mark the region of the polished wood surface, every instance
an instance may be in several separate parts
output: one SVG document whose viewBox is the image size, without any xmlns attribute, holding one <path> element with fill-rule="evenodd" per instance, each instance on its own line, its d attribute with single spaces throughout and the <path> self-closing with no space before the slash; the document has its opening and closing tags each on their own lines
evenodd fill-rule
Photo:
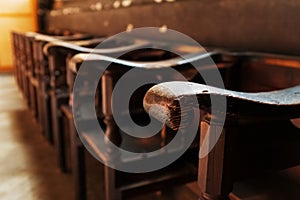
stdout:
<svg viewBox="0 0 300 200">
<path fill-rule="evenodd" d="M 235 92 L 228 90 L 200 84 L 184 82 L 170 82 L 162 83 L 152 87 L 146 94 L 144 98 L 144 108 L 149 112 L 153 105 L 157 110 L 148 113 L 160 120 L 164 118 L 164 122 L 176 131 L 179 127 L 184 128 L 193 121 L 187 117 L 178 120 L 178 116 L 192 116 L 195 109 L 201 110 L 200 151 L 199 157 L 198 180 L 202 200 L 210 200 L 229 199 L 228 195 L 233 189 L 233 185 L 236 181 L 248 179 L 254 176 L 259 176 L 262 172 L 283 169 L 300 165 L 300 156 L 293 152 L 299 152 L 300 132 L 295 121 L 293 125 L 290 120 L 300 117 L 300 87 L 299 79 L 293 76 L 299 73 L 299 69 L 295 68 L 295 63 L 299 62 L 298 58 L 283 60 L 278 56 L 271 58 L 265 55 L 261 57 L 249 55 L 241 59 L 233 72 L 235 76 L 231 76 L 234 83 Z M 210 98 L 218 98 L 218 102 L 222 103 L 222 97 L 226 98 L 226 118 L 223 125 L 221 119 L 222 108 L 212 112 L 212 104 Z M 199 105 L 192 102 L 193 97 L 197 98 Z M 295 199 L 299 198 L 298 193 L 293 193 Z M 264 62 L 269 60 L 276 60 L 281 62 Z M 180 87 L 175 93 L 171 91 Z M 285 199 L 284 195 L 277 199 Z M 265 89 L 270 92 L 261 92 Z M 239 90 L 252 92 L 239 92 Z M 209 140 L 203 140 L 206 136 Z M 287 65 L 292 63 L 292 67 Z M 265 86 L 270 86 L 267 90 Z"/>
</svg>

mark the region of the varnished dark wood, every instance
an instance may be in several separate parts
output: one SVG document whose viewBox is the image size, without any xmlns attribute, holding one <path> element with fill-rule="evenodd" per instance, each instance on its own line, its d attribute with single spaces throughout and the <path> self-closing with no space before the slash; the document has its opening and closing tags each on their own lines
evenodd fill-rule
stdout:
<svg viewBox="0 0 300 200">
<path fill-rule="evenodd" d="M 240 92 L 187 82 L 170 82 L 159 84 L 151 88 L 144 97 L 144 107 L 150 114 L 176 130 L 180 127 L 185 128 L 186 124 L 190 123 L 191 119 L 184 119 L 178 120 L 178 116 L 182 115 L 190 115 L 195 108 L 202 110 L 200 147 L 206 134 L 214 134 L 213 130 L 223 130 L 216 144 L 212 144 L 208 143 L 208 147 L 213 146 L 212 150 L 204 157 L 200 157 L 199 162 L 198 182 L 200 187 L 201 195 L 200 199 L 227 199 L 229 194 L 232 190 L 234 181 L 252 176 L 260 173 L 265 170 L 286 168 L 300 164 L 300 157 L 296 155 L 291 156 L 290 153 L 300 151 L 296 144 L 300 142 L 298 135 L 300 130 L 296 128 L 296 122 L 294 126 L 290 120 L 294 118 L 300 118 L 300 92 L 299 79 L 290 79 L 294 73 L 299 73 L 298 63 L 298 59 L 270 58 L 267 56 L 257 57 L 253 55 L 240 55 L 241 62 L 237 71 L 242 73 L 242 77 L 237 77 L 237 82 L 242 84 L 235 86 L 239 89 L 253 91 L 250 93 Z M 224 126 L 218 128 L 218 111 L 211 117 L 211 108 L 210 95 L 216 97 L 221 96 L 226 97 L 227 104 L 226 120 Z M 265 69 L 272 69 L 273 74 L 282 72 L 284 69 L 287 73 L 278 80 L 277 85 L 273 84 L 275 79 Z M 188 102 L 192 97 L 196 97 L 200 105 L 192 105 L 187 103 L 185 107 L 180 107 L 178 102 Z M 269 84 L 268 92 L 261 92 L 263 87 Z M 251 76 L 250 71 L 257 73 L 262 76 Z M 275 90 L 286 87 L 291 87 L 283 90 Z M 265 64 L 265 66 L 260 66 L 260 64 Z M 262 75 L 258 73 L 262 71 Z M 260 92 L 253 92 L 256 90 Z"/>
<path fill-rule="evenodd" d="M 43 77 L 44 81 L 42 81 L 43 86 L 40 92 L 46 94 L 42 100 L 44 107 L 44 112 L 48 112 L 46 116 L 51 116 L 45 118 L 45 127 L 49 127 L 52 122 L 53 126 L 49 130 L 53 132 L 54 143 L 56 147 L 59 161 L 58 162 L 62 171 L 71 171 L 71 166 L 66 163 L 68 156 L 65 149 L 70 149 L 65 145 L 66 141 L 64 141 L 61 118 L 61 112 L 60 107 L 63 105 L 67 105 L 69 101 L 69 91 L 72 91 L 72 83 L 68 85 L 67 82 L 67 59 L 78 53 L 89 53 L 110 55 L 116 53 L 120 53 L 131 49 L 140 48 L 150 43 L 146 41 L 132 40 L 133 41 L 125 40 L 115 40 L 107 42 L 106 43 L 107 48 L 94 48 L 98 45 L 106 38 L 96 38 L 89 40 L 77 40 L 72 41 L 52 40 L 50 38 L 43 36 L 38 39 L 43 39 L 51 41 L 46 43 L 41 47 L 44 53 L 45 54 L 41 56 L 49 62 L 41 66 L 41 77 Z M 46 81 L 47 78 L 51 80 Z"/>
<path fill-rule="evenodd" d="M 137 62 L 130 60 L 130 56 L 126 59 L 115 59 L 107 56 L 92 54 L 79 54 L 74 56 L 69 62 L 69 66 L 72 73 L 76 74 L 79 69 L 78 67 L 81 62 L 91 63 L 91 66 L 99 66 L 99 68 L 107 62 L 113 62 L 112 66 L 107 69 L 101 78 L 101 83 L 100 87 L 101 91 L 98 91 L 96 96 L 99 111 L 98 116 L 102 116 L 104 117 L 99 119 L 106 125 L 105 134 L 114 144 L 124 148 L 127 146 L 122 146 L 124 140 L 130 142 L 126 134 L 122 133 L 114 121 L 112 114 L 111 99 L 112 92 L 115 85 L 119 78 L 127 71 L 134 67 L 141 69 L 140 77 L 146 75 L 156 77 L 157 74 L 170 67 L 177 67 L 184 75 L 186 71 L 187 79 L 193 79 L 194 75 L 190 73 L 188 65 L 184 66 L 191 61 L 205 59 L 212 55 L 219 54 L 215 52 L 205 53 L 191 54 L 189 59 L 185 60 L 181 58 L 175 58 L 165 59 L 156 56 L 152 57 L 151 53 L 143 54 L 139 57 L 136 55 L 141 61 Z M 120 183 L 123 180 L 130 179 L 136 175 L 127 173 L 120 173 L 106 166 L 104 171 L 105 183 L 105 193 L 106 199 L 123 199 L 126 195 L 130 196 L 138 192 L 155 190 L 164 188 L 164 183 L 172 182 L 177 183 L 183 183 L 187 181 L 194 180 L 196 177 L 185 172 L 185 166 L 178 165 L 177 168 L 174 164 L 175 169 L 172 171 L 160 172 L 162 171 L 153 172 L 153 177 L 150 177 L 152 173 L 141 174 L 139 179 L 130 182 Z M 109 148 L 107 154 L 98 151 L 96 144 L 101 144 L 106 141 L 94 141 L 92 137 L 88 134 L 84 134 L 84 138 L 89 146 L 102 161 L 107 162 L 111 162 L 111 160 L 119 158 L 113 157 Z M 139 148 L 147 150 L 149 145 L 160 145 L 164 144 L 167 135 L 162 134 L 162 139 L 155 140 L 147 146 L 139 146 Z M 136 116 L 141 109 L 136 107 L 131 111 Z M 147 56 L 158 61 L 143 61 L 143 59 L 147 60 Z M 203 70 L 210 70 L 211 68 L 203 65 Z M 139 97 L 140 103 L 142 102 L 142 98 Z M 72 86 L 72 80 L 68 83 Z M 148 177 L 148 180 L 141 177 Z M 165 78 L 169 78 L 168 76 L 162 76 Z M 182 160 L 182 165 L 186 161 Z M 138 144 L 138 141 L 132 141 Z M 184 173 L 179 172 L 181 169 Z M 98 99 L 97 95 L 101 95 Z M 123 163 L 128 165 L 131 163 Z"/>
<path fill-rule="evenodd" d="M 232 188 L 233 180 L 239 177 L 244 177 L 249 175 L 256 171 L 264 170 L 268 168 L 287 167 L 299 164 L 300 161 L 298 156 L 290 157 L 282 157 L 280 152 L 290 152 L 297 151 L 293 143 L 300 140 L 295 138 L 299 130 L 289 126 L 292 124 L 280 122 L 285 119 L 288 120 L 295 117 L 299 117 L 299 109 L 300 103 L 299 92 L 300 88 L 298 87 L 277 92 L 270 92 L 263 98 L 259 98 L 259 95 L 263 96 L 267 93 L 259 93 L 253 96 L 249 96 L 245 93 L 240 93 L 236 96 L 234 91 L 228 93 L 224 91 L 223 95 L 229 95 L 228 104 L 233 103 L 234 106 L 238 106 L 237 102 L 248 101 L 257 105 L 262 104 L 265 109 L 260 109 L 260 107 L 245 107 L 246 109 L 237 110 L 236 116 L 232 118 L 232 110 L 229 109 L 225 126 L 221 135 L 217 143 L 206 157 L 199 159 L 199 175 L 198 180 L 201 193 L 210 195 L 203 195 L 201 199 L 219 199 L 222 195 L 225 199 Z M 159 107 L 165 111 L 157 112 L 159 114 L 175 107 L 168 103 L 174 96 L 168 91 L 159 87 L 169 83 L 164 83 L 152 88 L 154 93 L 145 96 L 146 110 L 156 101 L 161 103 Z M 211 120 L 206 121 L 202 118 L 201 127 L 201 138 L 208 134 L 210 129 L 214 130 L 215 127 L 210 126 L 208 121 L 213 121 L 216 127 L 216 116 Z M 222 93 L 219 89 L 213 92 L 211 87 L 204 86 L 199 88 L 190 93 L 196 95 L 202 93 L 204 88 L 206 88 L 204 93 L 215 94 L 220 94 Z M 249 150 L 233 141 L 241 141 L 243 137 L 249 138 L 247 143 L 252 144 L 255 149 L 254 152 L 249 145 Z M 270 126 L 267 120 L 282 124 L 282 127 L 291 127 L 285 129 L 287 132 L 281 135 L 279 131 L 283 129 Z M 247 126 L 250 127 L 256 127 L 256 132 L 250 135 L 246 134 Z M 286 138 L 284 145 L 282 143 L 277 149 L 276 138 Z M 211 106 L 207 102 L 199 99 L 206 96 L 199 95 L 198 98 L 202 106 Z M 255 117 L 251 118 L 247 109 L 253 109 L 255 116 L 258 116 L 262 121 Z M 184 97 L 189 96 L 189 90 L 182 90 L 185 94 L 181 94 L 176 97 Z M 255 135 L 261 140 L 266 142 L 261 144 L 253 138 Z M 176 117 L 171 115 L 162 117 L 156 116 L 159 119 L 166 118 L 171 116 L 170 121 Z M 273 154 L 278 156 L 274 162 L 273 157 L 266 159 L 265 155 L 270 157 Z M 251 159 L 254 155 L 258 156 L 253 162 L 248 163 Z M 249 160 L 244 160 L 243 156 L 249 155 Z M 230 98 L 236 98 L 238 101 L 231 102 Z M 278 110 L 275 116 L 271 109 Z M 269 140 L 274 147 L 267 145 Z M 288 112 L 283 112 L 280 108 L 281 107 Z M 272 103 L 272 98 L 278 100 Z M 150 112 L 154 117 L 156 112 Z M 183 83 L 187 85 L 191 85 L 191 83 Z M 290 94 L 292 98 L 286 98 Z M 272 115 L 265 113 L 269 111 Z M 243 161 L 248 164 L 244 166 Z M 175 128 L 173 123 L 169 123 Z M 250 97 L 258 97 L 254 99 Z M 286 109 L 289 107 L 293 109 Z M 224 138 L 231 137 L 228 139 Z"/>
<path fill-rule="evenodd" d="M 60 108 L 62 113 L 62 118 L 66 119 L 65 120 L 64 126 L 68 131 L 69 136 L 70 135 L 71 156 L 72 168 L 72 172 L 75 185 L 74 189 L 75 191 L 75 196 L 76 200 L 82 200 L 87 199 L 86 188 L 86 170 L 85 166 L 81 163 L 85 162 L 84 147 L 79 138 L 74 124 L 71 108 L 63 104 Z M 63 138 L 66 133 L 65 133 L 61 135 Z M 62 145 L 66 143 L 67 142 L 62 142 Z M 63 153 L 64 149 L 62 149 Z"/>
<path fill-rule="evenodd" d="M 179 99 L 188 101 L 188 99 L 197 96 L 198 101 L 200 106 L 204 109 L 210 107 L 209 95 L 219 96 L 223 96 L 227 98 L 227 117 L 237 117 L 241 116 L 246 117 L 254 117 L 274 119 L 290 118 L 288 119 L 298 118 L 300 106 L 300 86 L 294 87 L 288 89 L 269 92 L 251 93 L 247 93 L 239 92 L 216 88 L 210 86 L 193 83 L 181 82 L 170 82 L 168 83 L 163 83 L 154 87 L 149 90 L 144 99 L 144 108 L 153 115 L 158 119 L 163 121 L 167 119 L 166 123 L 176 130 L 179 128 L 179 123 L 173 123 L 173 119 L 175 120 L 178 115 L 183 111 L 187 113 L 192 109 L 190 108 L 180 108 L 185 110 L 178 109 L 178 103 Z M 175 88 L 182 88 L 176 95 L 171 91 L 177 89 Z M 151 110 L 152 105 L 160 109 L 157 110 Z M 190 123 L 188 121 L 180 123 Z M 234 108 L 238 106 L 238 110 Z"/>
</svg>

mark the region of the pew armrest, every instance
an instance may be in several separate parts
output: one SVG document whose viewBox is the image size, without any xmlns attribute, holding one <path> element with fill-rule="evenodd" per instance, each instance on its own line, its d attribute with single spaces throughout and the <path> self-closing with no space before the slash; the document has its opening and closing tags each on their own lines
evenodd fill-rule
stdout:
<svg viewBox="0 0 300 200">
<path fill-rule="evenodd" d="M 62 48 L 66 48 L 80 52 L 84 53 L 105 54 L 109 54 L 123 52 L 135 49 L 140 48 L 148 44 L 148 42 L 140 40 L 132 41 L 134 42 L 130 45 L 107 48 L 99 49 L 101 48 L 89 48 L 84 46 L 89 46 L 93 45 L 96 46 L 100 44 L 100 43 L 104 41 L 104 38 L 96 38 L 98 39 L 94 39 L 82 41 L 63 41 L 57 40 L 50 42 L 44 46 L 43 51 L 44 54 L 47 55 L 50 53 L 50 49 L 55 47 Z"/>
<path fill-rule="evenodd" d="M 178 122 L 178 116 L 183 116 L 188 112 L 197 108 L 203 109 L 206 111 L 210 112 L 211 104 L 210 97 L 213 96 L 217 98 L 226 98 L 226 105 L 227 109 L 226 116 L 229 117 L 262 117 L 268 119 L 291 119 L 300 117 L 300 86 L 275 91 L 267 92 L 252 93 L 238 92 L 190 82 L 166 82 L 156 85 L 149 89 L 144 98 L 144 102 L 143 103 L 145 111 L 149 113 L 150 115 L 166 124 L 175 130 L 179 129 L 180 123 L 190 123 L 187 121 Z M 185 105 L 189 105 L 189 107 L 181 108 L 180 107 L 179 101 L 183 101 L 187 102 L 196 97 L 199 104 L 197 105 L 185 103 Z"/>
</svg>

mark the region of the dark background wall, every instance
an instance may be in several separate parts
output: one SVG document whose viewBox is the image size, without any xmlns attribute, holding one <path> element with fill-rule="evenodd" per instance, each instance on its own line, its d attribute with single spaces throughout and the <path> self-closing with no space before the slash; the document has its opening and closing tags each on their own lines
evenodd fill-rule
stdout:
<svg viewBox="0 0 300 200">
<path fill-rule="evenodd" d="M 196 40 L 202 45 L 241 49 L 246 50 L 287 53 L 287 54 L 300 54 L 300 1 L 296 0 L 178 0 L 173 2 L 153 3 L 153 0 L 145 0 L 135 1 L 128 7 L 124 7 L 114 8 L 114 2 L 107 0 L 101 4 L 101 10 L 90 10 L 93 1 L 76 1 L 59 10 L 55 10 L 48 14 L 48 29 L 68 29 L 72 31 L 79 31 L 91 33 L 98 35 L 112 35 L 124 31 L 129 23 L 131 27 L 161 26 L 166 25 L 167 27 L 184 33 Z M 62 10 L 70 8 L 82 7 L 82 11 L 77 12 Z M 171 40 L 175 38 L 173 38 L 165 37 Z"/>
</svg>

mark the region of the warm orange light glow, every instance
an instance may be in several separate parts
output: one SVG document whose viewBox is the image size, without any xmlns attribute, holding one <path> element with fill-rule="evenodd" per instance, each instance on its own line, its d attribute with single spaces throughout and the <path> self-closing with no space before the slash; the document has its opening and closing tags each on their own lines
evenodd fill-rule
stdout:
<svg viewBox="0 0 300 200">
<path fill-rule="evenodd" d="M 11 34 L 10 36 L 11 31 L 37 31 L 37 22 L 36 18 L 37 10 L 37 0 L 18 0 L 8 1 L 0 0 L 0 23 L 1 27 L 0 32 L 0 71 L 5 70 L 12 67 L 12 63 L 13 63 L 12 59 Z"/>
<path fill-rule="evenodd" d="M 11 1 L 5 0 L 1 0 L 0 3 L 0 13 L 32 13 L 32 7 L 31 0 L 15 0 Z"/>
<path fill-rule="evenodd" d="M 263 61 L 267 64 L 280 66 L 284 67 L 295 68 L 300 68 L 300 61 L 289 60 L 273 59 L 267 59 Z"/>
</svg>

